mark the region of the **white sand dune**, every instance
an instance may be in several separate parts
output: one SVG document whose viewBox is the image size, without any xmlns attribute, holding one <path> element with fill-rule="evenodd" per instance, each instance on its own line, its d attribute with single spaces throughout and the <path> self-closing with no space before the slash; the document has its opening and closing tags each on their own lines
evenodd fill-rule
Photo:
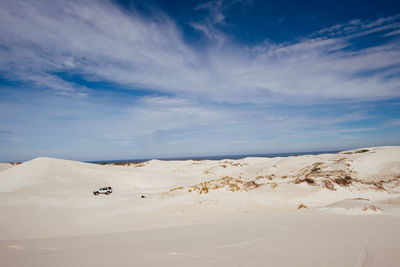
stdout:
<svg viewBox="0 0 400 267">
<path fill-rule="evenodd" d="M 14 166 L 4 164 L 0 166 L 0 266 L 69 266 L 73 265 L 84 266 L 259 266 L 398 266 L 400 256 L 396 249 L 400 241 L 400 147 L 375 147 L 331 154 L 268 158 L 247 158 L 239 160 L 201 161 L 163 161 L 155 160 L 127 166 L 101 165 L 48 158 L 39 158 Z M 93 196 L 92 191 L 103 186 L 112 186 L 114 192 L 110 195 Z M 307 207 L 298 209 L 300 204 Z"/>
<path fill-rule="evenodd" d="M 9 163 L 0 163 L 0 172 L 4 171 L 12 167 L 13 165 Z"/>
</svg>

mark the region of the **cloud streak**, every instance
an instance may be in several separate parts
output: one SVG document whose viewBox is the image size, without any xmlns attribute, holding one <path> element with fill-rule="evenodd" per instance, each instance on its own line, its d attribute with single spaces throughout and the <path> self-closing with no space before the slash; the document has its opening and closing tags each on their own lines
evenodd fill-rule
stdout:
<svg viewBox="0 0 400 267">
<path fill-rule="evenodd" d="M 126 10 L 108 0 L 35 1 L 3 0 L 0 5 L 0 73 L 4 79 L 14 81 L 21 85 L 0 88 L 0 146 L 0 158 L 14 157 L 17 161 L 26 155 L 41 156 L 72 157 L 76 159 L 101 159 L 108 158 L 250 153 L 337 148 L 339 143 L 346 145 L 363 145 L 380 139 L 371 135 L 386 127 L 384 120 L 389 119 L 391 127 L 398 127 L 397 119 L 385 117 L 375 124 L 364 123 L 377 117 L 371 112 L 383 107 L 365 108 L 366 101 L 389 100 L 400 97 L 400 68 L 399 15 L 366 21 L 354 20 L 327 28 L 287 43 L 275 43 L 268 41 L 255 45 L 241 43 L 225 35 L 221 28 L 228 27 L 224 13 L 227 7 L 223 1 L 210 2 L 196 7 L 200 11 L 208 11 L 205 19 L 191 22 L 191 26 L 203 33 L 207 41 L 201 45 L 186 42 L 182 32 L 173 19 L 158 11 L 146 16 L 135 10 Z M 359 39 L 367 36 L 376 42 L 356 48 Z M 367 136 L 355 142 L 353 136 Z M 321 140 L 323 135 L 335 141 Z M 101 88 L 104 83 L 111 84 L 108 88 Z M 145 91 L 142 95 L 136 94 L 137 90 Z M 124 92 L 122 97 L 114 89 Z"/>
<path fill-rule="evenodd" d="M 400 96 L 400 82 L 396 74 L 400 65 L 400 52 L 398 39 L 391 39 L 382 44 L 354 51 L 349 48 L 357 36 L 390 30 L 394 32 L 399 29 L 399 15 L 372 21 L 353 20 L 346 24 L 334 26 L 290 44 L 267 43 L 250 47 L 222 37 L 223 33 L 209 37 L 219 39 L 223 44 L 215 46 L 213 42 L 202 48 L 194 47 L 185 43 L 174 21 L 161 13 L 155 13 L 150 17 L 143 17 L 138 12 L 129 13 L 109 1 L 14 1 L 4 0 L 0 12 L 1 72 L 8 78 L 29 82 L 40 88 L 54 89 L 55 92 L 67 94 L 85 94 L 85 89 L 73 83 L 59 79 L 53 72 L 79 73 L 88 79 L 112 82 L 130 88 L 145 88 L 151 91 L 171 94 L 194 99 L 201 98 L 214 102 L 249 103 L 273 103 L 295 99 L 303 103 L 316 102 L 388 99 Z M 223 23 L 223 14 L 216 5 L 209 7 L 217 16 L 212 23 Z M 369 75 L 361 75 L 369 71 Z"/>
</svg>

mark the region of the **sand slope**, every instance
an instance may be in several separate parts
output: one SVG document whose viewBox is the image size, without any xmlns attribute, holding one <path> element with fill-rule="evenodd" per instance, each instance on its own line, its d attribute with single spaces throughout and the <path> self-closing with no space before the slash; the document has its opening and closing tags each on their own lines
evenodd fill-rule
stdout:
<svg viewBox="0 0 400 267">
<path fill-rule="evenodd" d="M 12 167 L 13 167 L 13 165 L 9 163 L 0 163 L 0 172 L 4 171 Z"/>
<path fill-rule="evenodd" d="M 400 222 L 400 147 L 374 147 L 332 154 L 269 158 L 247 158 L 239 160 L 203 161 L 152 161 L 126 166 L 100 165 L 49 158 L 39 158 L 14 166 L 5 165 L 0 171 L 0 266 L 47 266 L 62 265 L 108 266 L 114 262 L 121 266 L 131 266 L 132 256 L 140 266 L 162 265 L 167 266 L 294 266 L 397 266 L 400 257 L 394 249 L 400 241 L 397 229 Z M 114 191 L 110 196 L 93 196 L 92 191 L 103 186 L 112 186 Z M 105 254 L 109 255 L 105 261 L 98 260 Z"/>
</svg>

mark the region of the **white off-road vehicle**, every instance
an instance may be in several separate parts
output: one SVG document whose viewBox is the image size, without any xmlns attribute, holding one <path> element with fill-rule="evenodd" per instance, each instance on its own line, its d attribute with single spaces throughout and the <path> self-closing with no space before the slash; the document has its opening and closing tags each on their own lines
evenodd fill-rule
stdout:
<svg viewBox="0 0 400 267">
<path fill-rule="evenodd" d="M 100 194 L 104 194 L 108 195 L 112 193 L 112 188 L 110 187 L 105 187 L 101 188 L 92 192 L 94 193 L 92 194 L 96 195 Z"/>
</svg>

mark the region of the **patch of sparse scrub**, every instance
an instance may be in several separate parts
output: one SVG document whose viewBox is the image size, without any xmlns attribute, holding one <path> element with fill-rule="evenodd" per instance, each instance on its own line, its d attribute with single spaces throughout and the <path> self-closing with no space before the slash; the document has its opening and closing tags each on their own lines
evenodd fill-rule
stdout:
<svg viewBox="0 0 400 267">
<path fill-rule="evenodd" d="M 184 188 L 185 187 L 182 186 L 178 187 L 170 189 L 170 193 L 171 192 L 184 189 Z"/>
<path fill-rule="evenodd" d="M 108 162 L 103 162 L 97 163 L 95 164 L 102 165 L 106 165 L 123 166 L 129 166 L 134 165 L 136 167 L 142 167 L 147 165 L 147 162 L 143 162 L 127 161 L 122 161 L 118 162 L 114 162 L 110 163 Z"/>
<path fill-rule="evenodd" d="M 225 164 L 229 164 L 234 167 L 243 167 L 248 165 L 249 164 L 236 162 L 228 161 L 224 161 Z"/>
<path fill-rule="evenodd" d="M 278 187 L 278 183 L 274 182 L 271 181 L 273 180 L 272 176 L 268 176 L 269 175 L 265 176 L 257 176 L 255 179 L 254 184 L 255 182 L 258 186 L 265 185 L 270 185 L 271 189 L 276 189 L 274 188 Z"/>
<path fill-rule="evenodd" d="M 370 182 L 363 182 L 363 184 L 364 184 L 372 186 L 374 187 L 372 188 L 378 191 L 391 191 L 391 189 L 398 188 L 400 185 L 400 176 L 398 175 L 396 175 L 392 177 L 392 179 L 383 180 Z"/>
<path fill-rule="evenodd" d="M 341 158 L 337 160 L 323 162 L 319 161 L 307 166 L 296 172 L 285 173 L 285 175 L 273 174 L 259 175 L 252 180 L 242 178 L 240 175 L 235 178 L 228 176 L 218 179 L 206 181 L 196 185 L 185 187 L 178 187 L 170 190 L 172 191 L 181 190 L 186 190 L 189 192 L 197 192 L 200 194 L 206 194 L 213 190 L 223 189 L 234 192 L 239 191 L 247 191 L 263 185 L 268 186 L 268 188 L 274 189 L 284 183 L 289 183 L 300 184 L 304 183 L 311 186 L 324 188 L 328 190 L 335 191 L 341 188 L 352 188 L 353 184 L 357 188 L 361 187 L 369 190 L 386 191 L 390 192 L 391 188 L 400 188 L 400 179 L 396 176 L 389 180 L 371 181 L 365 181 L 355 178 L 358 174 L 351 169 L 349 162 L 353 161 L 345 158 Z M 210 171 L 214 168 L 225 168 L 224 165 L 229 167 L 230 161 L 223 161 L 224 164 L 215 166 L 203 172 L 206 174 L 214 174 Z"/>
<path fill-rule="evenodd" d="M 375 187 L 374 188 L 378 191 L 384 191 L 386 190 L 383 185 L 386 182 L 382 180 L 378 182 L 362 182 L 367 185 L 371 185 Z"/>
<path fill-rule="evenodd" d="M 346 187 L 352 184 L 353 180 L 350 176 L 346 175 L 345 177 L 338 177 L 333 179 L 334 182 L 340 186 Z"/>
<path fill-rule="evenodd" d="M 310 178 L 306 178 L 302 179 L 298 178 L 295 180 L 295 184 L 299 184 L 303 182 L 305 182 L 309 185 L 313 185 L 312 186 L 316 185 L 316 183 L 314 179 Z"/>
<path fill-rule="evenodd" d="M 300 170 L 298 174 L 291 176 L 293 178 L 292 182 L 296 184 L 305 183 L 311 186 L 321 186 L 329 190 L 336 191 L 338 187 L 349 187 L 355 184 L 367 186 L 371 189 L 379 191 L 388 191 L 387 188 L 393 188 L 400 184 L 399 178 L 394 178 L 389 180 L 371 181 L 365 181 L 353 178 L 356 173 L 352 170 L 350 168 L 349 160 L 342 158 L 332 162 L 331 164 L 326 164 L 322 162 L 317 162 Z M 367 152 L 363 150 L 364 152 L 356 152 L 361 153 Z"/>
<path fill-rule="evenodd" d="M 367 149 L 358 149 L 360 150 L 345 152 L 342 153 L 345 154 L 349 154 L 364 153 L 369 152 L 369 150 Z"/>
<path fill-rule="evenodd" d="M 255 188 L 261 185 L 259 184 L 258 184 L 254 181 L 249 181 L 245 183 L 245 187 L 251 189 Z"/>
<path fill-rule="evenodd" d="M 333 184 L 330 180 L 324 180 L 323 184 L 324 182 L 323 186 L 328 189 L 333 191 L 337 191 L 336 190 Z"/>
<path fill-rule="evenodd" d="M 271 181 L 272 181 L 275 176 L 274 174 L 270 175 L 262 176 L 257 176 L 256 179 L 257 180 L 267 179 Z"/>
<path fill-rule="evenodd" d="M 305 204 L 301 203 L 301 205 L 300 203 L 297 209 L 303 209 L 308 208 Z"/>
<path fill-rule="evenodd" d="M 347 158 L 341 158 L 328 165 L 322 162 L 317 162 L 309 166 L 304 167 L 298 174 L 294 176 L 294 183 L 299 184 L 304 182 L 311 186 L 319 185 L 329 190 L 336 191 L 335 185 L 343 187 L 348 187 L 354 182 L 360 182 L 357 180 L 352 178 L 350 175 L 354 173 L 349 169 L 349 165 L 345 162 Z"/>
<path fill-rule="evenodd" d="M 365 206 L 362 210 L 362 211 L 366 211 L 370 210 L 375 212 L 382 211 L 383 211 L 383 209 L 379 207 L 371 205 L 372 206 L 366 207 Z"/>
<path fill-rule="evenodd" d="M 355 153 L 362 153 L 369 152 L 369 150 L 367 149 L 363 149 L 355 151 Z"/>
<path fill-rule="evenodd" d="M 228 176 L 226 176 L 220 179 L 215 179 L 199 183 L 199 184 L 188 187 L 188 192 L 197 192 L 200 194 L 207 194 L 211 190 L 225 189 L 232 192 L 241 191 L 246 191 L 251 190 L 260 186 L 261 185 L 253 181 L 246 181 Z M 170 191 L 183 190 L 185 187 L 178 187 L 170 190 Z"/>
</svg>

